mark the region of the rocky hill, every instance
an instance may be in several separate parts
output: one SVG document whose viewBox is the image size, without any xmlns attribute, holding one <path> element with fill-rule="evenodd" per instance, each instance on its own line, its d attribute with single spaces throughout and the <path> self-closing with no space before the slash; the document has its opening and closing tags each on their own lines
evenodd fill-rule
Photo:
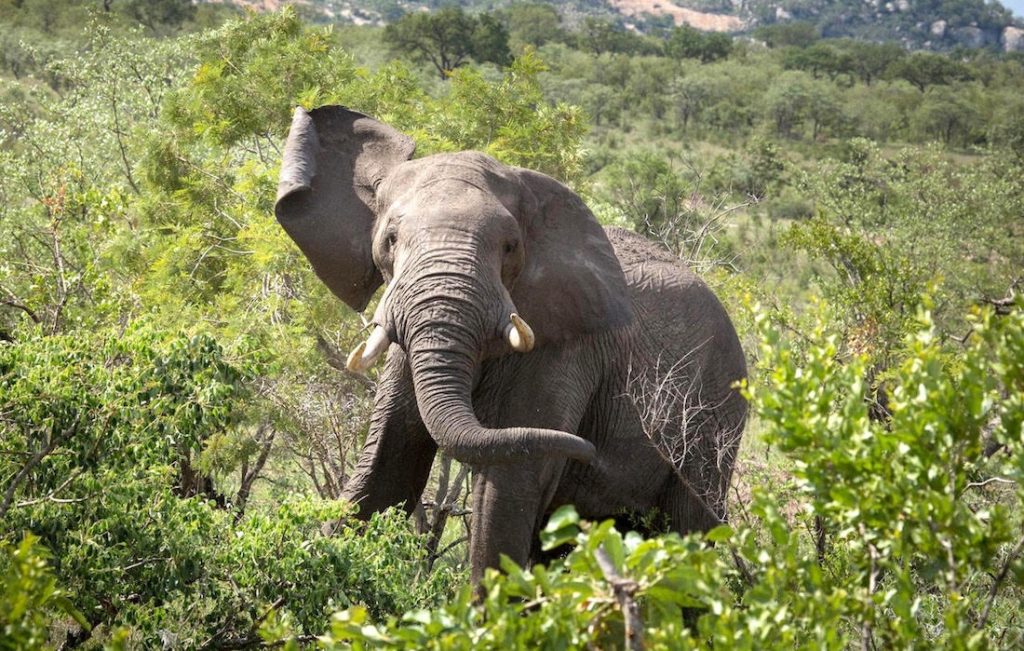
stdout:
<svg viewBox="0 0 1024 651">
<path fill-rule="evenodd" d="M 879 42 L 894 41 L 913 49 L 949 50 L 957 47 L 980 48 L 1009 51 L 1024 51 L 1024 23 L 996 0 L 575 0 L 568 2 L 547 2 L 557 7 L 570 25 L 590 16 L 614 20 L 640 32 L 673 25 L 688 25 L 701 30 L 734 33 L 750 32 L 758 26 L 795 21 L 811 22 L 825 37 L 848 37 Z M 428 10 L 449 3 L 444 0 L 291 0 L 306 17 L 320 22 L 335 22 L 384 24 L 409 11 Z M 491 10 L 507 6 L 512 0 L 463 0 L 459 4 L 470 10 Z M 228 2 L 257 9 L 274 10 L 283 0 L 207 0 L 217 2 Z"/>
<path fill-rule="evenodd" d="M 973 48 L 986 47 L 1011 51 L 1024 49 L 1024 26 L 1010 11 L 997 1 L 969 0 L 751 0 L 741 13 L 760 24 L 801 19 L 815 24 L 826 37 L 848 36 L 873 41 L 897 41 L 910 48 L 949 49 L 959 46 Z"/>
</svg>

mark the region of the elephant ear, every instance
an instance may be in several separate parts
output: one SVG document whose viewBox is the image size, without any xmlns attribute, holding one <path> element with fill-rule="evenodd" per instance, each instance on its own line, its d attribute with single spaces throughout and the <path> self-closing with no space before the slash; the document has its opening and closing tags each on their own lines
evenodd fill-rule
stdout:
<svg viewBox="0 0 1024 651">
<path fill-rule="evenodd" d="M 332 292 L 357 311 L 364 309 L 383 279 L 373 262 L 371 249 L 372 231 L 376 214 L 375 189 L 392 168 L 412 156 L 416 144 L 411 138 L 367 116 L 339 106 L 325 106 L 308 112 L 300 107 L 296 108 L 286 143 L 280 174 L 275 212 L 279 222 L 309 260 L 315 272 Z"/>
<path fill-rule="evenodd" d="M 554 179 L 534 171 L 519 169 L 517 173 L 523 188 L 520 198 L 518 216 L 523 234 L 526 263 L 510 293 L 518 310 L 533 329 L 539 343 L 557 341 L 625 326 L 632 321 L 633 313 L 624 273 L 604 230 L 578 195 Z"/>
</svg>

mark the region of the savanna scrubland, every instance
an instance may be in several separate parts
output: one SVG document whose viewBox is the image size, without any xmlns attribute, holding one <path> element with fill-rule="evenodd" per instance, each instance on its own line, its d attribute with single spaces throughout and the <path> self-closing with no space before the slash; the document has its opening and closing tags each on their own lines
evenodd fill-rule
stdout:
<svg viewBox="0 0 1024 651">
<path fill-rule="evenodd" d="M 0 2 L 0 547 L 0 648 L 256 648 L 260 647 L 389 648 L 692 648 L 1012 648 L 1024 642 L 1020 605 L 1024 595 L 1024 316 L 1019 295 L 1024 271 L 1024 57 L 981 49 L 936 53 L 818 35 L 804 24 L 768 26 L 740 38 L 669 28 L 642 36 L 594 18 L 568 28 L 548 5 L 524 5 L 472 16 L 451 8 L 377 27 L 310 25 L 295 10 L 245 15 L 214 5 L 126 2 L 111 9 L 43 2 Z M 441 458 L 414 517 L 392 512 L 359 524 L 339 496 L 365 437 L 375 379 L 345 372 L 345 353 L 362 339 L 363 321 L 326 290 L 272 216 L 280 153 L 293 108 L 348 105 L 415 137 L 418 155 L 471 149 L 557 177 L 580 193 L 603 223 L 627 227 L 658 241 L 702 274 L 726 304 L 748 353 L 751 415 L 734 481 L 729 523 L 702 535 L 647 538 L 559 510 L 544 531 L 544 544 L 572 549 L 548 566 L 491 573 L 478 602 L 466 581 L 467 469 Z M 424 34 L 447 29 L 463 47 L 444 52 Z"/>
</svg>

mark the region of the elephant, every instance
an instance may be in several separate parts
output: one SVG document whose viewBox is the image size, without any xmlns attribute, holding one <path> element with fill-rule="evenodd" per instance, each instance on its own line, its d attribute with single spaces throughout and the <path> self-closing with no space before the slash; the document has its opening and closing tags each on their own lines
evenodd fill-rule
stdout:
<svg viewBox="0 0 1024 651">
<path fill-rule="evenodd" d="M 522 565 L 544 558 L 537 542 L 541 526 L 556 508 L 570 503 L 586 519 L 657 513 L 666 527 L 679 532 L 705 531 L 725 521 L 726 495 L 748 408 L 737 383 L 746 377 L 745 357 L 730 317 L 709 287 L 667 250 L 628 230 L 602 227 L 578 195 L 557 180 L 536 171 L 509 166 L 479 152 L 440 153 L 414 159 L 414 140 L 388 125 L 339 105 L 295 110 L 284 150 L 274 214 L 331 292 L 356 311 L 364 311 L 379 287 L 385 287 L 371 320 L 373 331 L 347 358 L 348 369 L 361 373 L 384 356 L 366 442 L 343 495 L 359 505 L 360 519 L 397 504 L 409 512 L 418 504 L 438 450 L 473 469 L 470 563 L 474 585 L 503 553 Z"/>
</svg>

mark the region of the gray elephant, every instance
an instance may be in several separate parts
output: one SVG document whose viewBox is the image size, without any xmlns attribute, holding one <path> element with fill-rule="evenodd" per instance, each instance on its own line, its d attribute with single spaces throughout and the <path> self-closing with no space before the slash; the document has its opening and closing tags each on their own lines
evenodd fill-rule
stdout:
<svg viewBox="0 0 1024 651">
<path fill-rule="evenodd" d="M 627 230 L 602 228 L 578 196 L 554 179 L 533 171 L 507 166 L 477 151 L 413 158 L 414 141 L 386 125 L 343 107 L 329 106 L 309 111 L 296 109 L 284 153 L 276 207 L 277 218 L 333 293 L 355 310 L 364 310 L 378 287 L 386 283 L 369 338 L 348 356 L 349 369 L 362 372 L 387 351 L 387 362 L 380 375 L 368 440 L 344 495 L 361 506 L 361 518 L 396 504 L 410 510 L 420 500 L 437 449 L 474 468 L 471 562 L 474 583 L 505 554 L 522 564 L 539 558 L 538 533 L 547 515 L 560 505 L 573 504 L 582 517 L 594 519 L 657 511 L 672 530 L 706 530 L 724 520 L 726 493 L 748 408 L 733 384 L 746 376 L 744 356 L 729 317 L 706 285 L 664 250 Z"/>
</svg>

